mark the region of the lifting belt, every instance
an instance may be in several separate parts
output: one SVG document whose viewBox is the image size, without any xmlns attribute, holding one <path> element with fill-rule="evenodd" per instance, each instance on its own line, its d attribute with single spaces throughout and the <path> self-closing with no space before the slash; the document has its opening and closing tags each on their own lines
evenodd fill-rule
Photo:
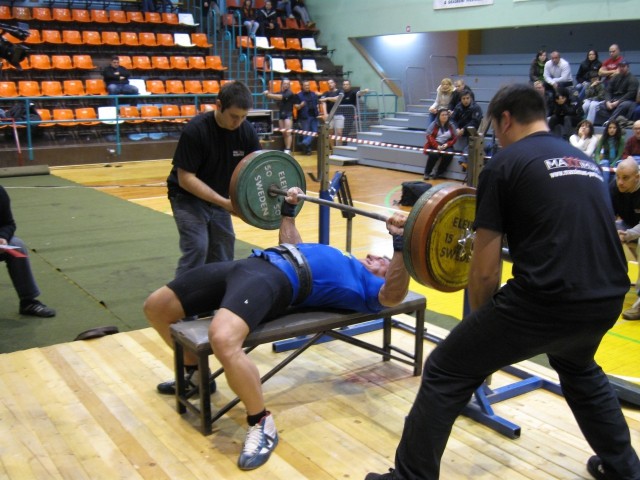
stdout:
<svg viewBox="0 0 640 480">
<path fill-rule="evenodd" d="M 312 275 L 311 270 L 304 255 L 303 255 L 294 244 L 284 243 L 278 246 L 269 248 L 266 250 L 278 252 L 293 266 L 298 278 L 299 287 L 298 294 L 291 305 L 295 305 L 299 304 L 307 298 L 311 291 L 312 283 Z"/>
</svg>

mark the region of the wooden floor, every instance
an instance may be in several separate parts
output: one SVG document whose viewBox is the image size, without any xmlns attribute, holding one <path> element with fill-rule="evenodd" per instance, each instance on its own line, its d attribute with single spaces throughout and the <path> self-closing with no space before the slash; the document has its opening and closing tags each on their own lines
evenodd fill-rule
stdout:
<svg viewBox="0 0 640 480">
<path fill-rule="evenodd" d="M 361 479 L 370 471 L 384 472 L 391 465 L 403 423 L 420 383 L 407 366 L 381 360 L 374 354 L 337 341 L 314 346 L 265 385 L 265 398 L 278 426 L 281 442 L 266 465 L 252 472 L 242 472 L 235 466 L 246 428 L 243 409 L 238 406 L 214 425 L 214 434 L 205 438 L 193 427 L 194 417 L 177 415 L 173 398 L 157 395 L 154 385 L 172 377 L 172 354 L 151 328 L 88 341 L 70 343 L 0 355 L 0 478 L 154 479 Z M 456 423 L 444 457 L 442 479 L 590 479 L 584 464 L 591 453 L 562 398 L 540 389 L 495 405 L 496 413 L 521 426 L 522 437 L 514 441 L 463 416 Z M 163 182 L 170 166 L 167 161 L 56 169 L 52 173 L 88 185 L 101 186 L 103 191 L 169 214 Z M 389 211 L 403 181 L 417 179 L 418 175 L 348 166 L 349 183 L 358 207 Z M 354 223 L 353 251 L 357 254 L 368 251 L 390 253 L 389 240 L 382 223 L 359 217 Z M 460 296 L 426 291 L 428 308 L 459 316 L 462 308 Z M 238 238 L 263 247 L 275 243 L 277 232 L 259 231 L 236 222 Z M 317 209 L 306 206 L 298 221 L 304 239 L 314 241 L 317 237 Z M 264 345 L 251 354 L 262 372 L 280 356 Z M 331 224 L 332 244 L 343 247 L 345 237 L 344 220 L 334 211 Z M 625 410 L 636 448 L 640 448 L 640 410 Z M 521 367 L 544 378 L 556 380 L 554 373 L 527 361 Z M 222 380 L 213 401 L 220 406 L 232 396 Z M 503 373 L 493 376 L 494 388 L 517 380 Z M 413 339 L 408 332 L 394 332 L 394 336 L 409 349 Z M 315 163 L 306 157 L 299 158 L 306 170 L 315 171 Z M 381 331 L 364 334 L 365 340 L 380 340 Z M 443 337 L 447 332 L 428 325 L 429 332 Z M 311 194 L 318 189 L 310 181 L 307 188 Z M 425 340 L 426 354 L 434 345 Z"/>
</svg>

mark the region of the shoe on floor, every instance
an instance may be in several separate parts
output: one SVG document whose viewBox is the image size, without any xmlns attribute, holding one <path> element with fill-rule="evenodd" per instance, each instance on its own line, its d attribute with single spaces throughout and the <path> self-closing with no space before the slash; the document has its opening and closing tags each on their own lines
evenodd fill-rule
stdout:
<svg viewBox="0 0 640 480">
<path fill-rule="evenodd" d="M 605 480 L 608 478 L 604 470 L 601 459 L 597 456 L 593 456 L 588 459 L 587 465 L 587 469 L 594 479 L 599 480 Z"/>
<path fill-rule="evenodd" d="M 164 382 L 157 385 L 157 390 L 160 394 L 169 395 L 176 395 L 176 383 L 175 379 Z M 185 374 L 185 379 L 187 383 L 187 390 L 198 390 L 200 381 L 199 376 L 199 370 L 195 370 L 189 374 Z M 216 380 L 212 378 L 210 380 L 210 393 L 213 394 L 217 389 Z"/>
<path fill-rule="evenodd" d="M 393 469 L 389 469 L 388 473 L 381 474 L 375 473 L 369 473 L 365 478 L 365 480 L 393 480 L 394 476 L 393 472 L 395 471 Z"/>
<path fill-rule="evenodd" d="M 259 423 L 249 428 L 238 461 L 238 467 L 242 470 L 251 470 L 257 468 L 266 463 L 278 443 L 278 436 L 273 417 L 269 411 L 261 420 Z"/>
<path fill-rule="evenodd" d="M 20 314 L 23 315 L 33 316 L 45 318 L 53 317 L 56 315 L 56 311 L 37 300 L 33 300 L 27 303 L 21 304 L 19 311 Z"/>
<path fill-rule="evenodd" d="M 626 320 L 640 320 L 640 299 L 636 300 L 632 306 L 622 312 L 622 318 Z"/>
</svg>

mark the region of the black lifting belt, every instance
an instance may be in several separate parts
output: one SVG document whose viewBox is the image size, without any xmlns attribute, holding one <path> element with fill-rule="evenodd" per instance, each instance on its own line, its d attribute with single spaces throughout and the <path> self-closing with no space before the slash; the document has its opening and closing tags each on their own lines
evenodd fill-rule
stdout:
<svg viewBox="0 0 640 480">
<path fill-rule="evenodd" d="M 310 294 L 312 285 L 312 276 L 310 268 L 305 257 L 294 244 L 283 243 L 276 247 L 269 248 L 266 250 L 278 252 L 293 266 L 298 278 L 299 288 L 298 294 L 293 303 L 294 306 L 302 302 Z"/>
</svg>

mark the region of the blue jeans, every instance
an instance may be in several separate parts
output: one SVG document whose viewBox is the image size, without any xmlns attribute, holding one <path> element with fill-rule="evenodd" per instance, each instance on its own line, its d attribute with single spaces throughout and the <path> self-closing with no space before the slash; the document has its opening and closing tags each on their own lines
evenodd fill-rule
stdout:
<svg viewBox="0 0 640 480">
<path fill-rule="evenodd" d="M 190 269 L 207 263 L 233 260 L 234 254 L 235 235 L 230 214 L 222 208 L 199 199 L 191 195 L 179 194 L 170 199 L 174 218 L 179 232 L 179 246 L 182 254 L 176 270 L 176 277 Z"/>
<path fill-rule="evenodd" d="M 312 132 L 318 132 L 318 119 L 315 117 L 311 117 L 303 120 L 299 120 L 299 125 L 301 130 Z M 314 137 L 310 135 L 307 135 L 301 140 L 300 144 L 306 147 L 310 147 Z"/>
<path fill-rule="evenodd" d="M 11 280 L 20 300 L 29 300 L 34 299 L 40 295 L 40 293 L 32 272 L 30 264 L 29 257 L 17 257 L 7 254 L 0 254 L 0 260 L 5 262 Z M 28 249 L 25 243 L 19 237 L 12 237 L 9 242 L 9 245 L 19 247 L 21 252 L 28 256 Z"/>
<path fill-rule="evenodd" d="M 623 298 L 569 304 L 539 305 L 520 299 L 509 299 L 500 291 L 487 305 L 465 317 L 427 358 L 421 384 L 416 399 L 406 420 L 401 440 L 396 453 L 396 469 L 393 477 L 398 480 L 415 479 L 429 480 L 438 479 L 441 459 L 454 422 L 475 391 L 490 374 L 503 367 L 514 364 L 539 354 L 546 353 L 552 366 L 558 374 L 564 396 L 585 438 L 593 450 L 602 460 L 606 471 L 614 478 L 640 480 L 640 460 L 631 445 L 629 430 L 616 395 L 603 371 L 594 361 L 594 356 L 603 336 L 616 322 L 622 306 Z"/>
</svg>

